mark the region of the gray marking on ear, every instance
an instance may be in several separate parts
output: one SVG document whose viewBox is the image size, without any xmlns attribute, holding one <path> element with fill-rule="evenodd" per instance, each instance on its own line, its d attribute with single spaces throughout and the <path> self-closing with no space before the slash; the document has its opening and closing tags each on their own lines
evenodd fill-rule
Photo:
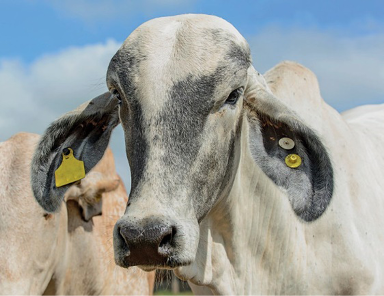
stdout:
<svg viewBox="0 0 384 296">
<path fill-rule="evenodd" d="M 248 102 L 244 103 L 255 112 L 250 119 L 250 142 L 252 155 L 256 162 L 268 177 L 278 186 L 285 190 L 296 214 L 302 219 L 307 222 L 314 221 L 322 215 L 328 206 L 332 197 L 333 191 L 333 171 L 330 159 L 324 146 L 315 133 L 297 121 L 296 124 L 289 125 L 283 122 L 275 120 L 270 117 L 255 110 Z M 289 168 L 285 163 L 285 157 L 292 153 L 297 153 L 302 159 L 302 165 L 297 168 Z M 295 140 L 295 147 L 288 151 L 279 147 L 278 142 L 281 137 L 289 137 Z"/>
</svg>

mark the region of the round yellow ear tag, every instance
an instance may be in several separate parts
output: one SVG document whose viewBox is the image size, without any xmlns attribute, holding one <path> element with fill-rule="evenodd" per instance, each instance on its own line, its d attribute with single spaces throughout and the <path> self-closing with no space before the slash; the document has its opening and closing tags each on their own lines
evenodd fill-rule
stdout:
<svg viewBox="0 0 384 296">
<path fill-rule="evenodd" d="M 55 179 L 56 187 L 60 187 L 77 181 L 85 177 L 85 173 L 84 162 L 75 158 L 73 154 L 73 150 L 70 148 L 64 148 L 62 155 L 63 157 L 61 165 L 59 167 L 55 172 Z"/>
<path fill-rule="evenodd" d="M 301 157 L 299 155 L 295 154 L 290 154 L 285 158 L 285 162 L 288 167 L 292 168 L 296 168 L 300 166 L 302 162 Z"/>
</svg>

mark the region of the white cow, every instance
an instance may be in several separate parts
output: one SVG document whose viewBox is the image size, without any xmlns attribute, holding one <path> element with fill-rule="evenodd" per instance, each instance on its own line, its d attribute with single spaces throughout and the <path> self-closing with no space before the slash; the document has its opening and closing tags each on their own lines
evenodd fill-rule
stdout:
<svg viewBox="0 0 384 296">
<path fill-rule="evenodd" d="M 127 211 L 115 226 L 114 237 L 115 261 L 123 267 L 138 265 L 143 269 L 172 268 L 179 277 L 189 281 L 195 293 L 241 294 L 343 294 L 384 293 L 384 231 L 384 200 L 383 183 L 384 111 L 381 105 L 368 112 L 363 109 L 345 115 L 345 119 L 322 100 L 316 78 L 310 71 L 295 63 L 282 63 L 263 76 L 252 67 L 249 45 L 233 26 L 218 17 L 202 15 L 184 15 L 151 20 L 134 31 L 111 60 L 107 74 L 107 84 L 111 92 L 100 96 L 54 122 L 44 135 L 36 152 L 32 166 L 34 196 L 47 211 L 59 211 L 59 204 L 54 198 L 67 188 L 55 188 L 52 172 L 59 166 L 61 148 L 73 147 L 77 156 L 86 162 L 86 172 L 99 160 L 107 144 L 110 132 L 120 119 L 125 132 L 126 150 L 132 173 L 132 187 Z"/>
<path fill-rule="evenodd" d="M 153 289 L 154 273 L 146 274 L 138 268 L 128 270 L 115 266 L 111 241 L 113 226 L 118 218 L 124 211 L 127 201 L 125 188 L 115 170 L 112 152 L 108 149 L 99 164 L 77 185 L 71 186 L 65 197 L 66 202 L 58 213 L 50 214 L 43 210 L 34 199 L 30 184 L 30 164 L 39 136 L 34 134 L 21 133 L 0 144 L 0 294 L 147 294 L 151 294 Z M 101 216 L 92 217 L 101 214 L 101 201 L 103 211 Z"/>
</svg>

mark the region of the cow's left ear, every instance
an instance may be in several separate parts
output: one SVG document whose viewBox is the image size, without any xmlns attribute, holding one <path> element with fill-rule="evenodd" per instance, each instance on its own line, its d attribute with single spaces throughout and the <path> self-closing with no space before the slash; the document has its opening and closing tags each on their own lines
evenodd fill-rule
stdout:
<svg viewBox="0 0 384 296">
<path fill-rule="evenodd" d="M 286 194 L 296 215 L 307 222 L 315 220 L 321 216 L 329 205 L 333 192 L 333 171 L 331 162 L 326 149 L 321 140 L 299 117 L 296 113 L 291 110 L 272 94 L 265 82 L 264 78 L 251 67 L 248 72 L 248 84 L 245 91 L 244 106 L 249 126 L 249 147 L 253 158 L 262 171 Z"/>
<path fill-rule="evenodd" d="M 57 187 L 55 180 L 55 172 L 63 162 L 63 151 L 71 151 L 76 159 L 84 162 L 84 169 L 87 174 L 101 159 L 108 145 L 112 130 L 119 124 L 118 110 L 119 100 L 114 96 L 107 92 L 82 105 L 77 109 L 66 114 L 52 123 L 43 135 L 35 151 L 31 166 L 31 184 L 34 195 L 39 204 L 48 212 L 55 212 L 60 208 L 65 193 L 72 184 L 68 184 Z"/>
</svg>

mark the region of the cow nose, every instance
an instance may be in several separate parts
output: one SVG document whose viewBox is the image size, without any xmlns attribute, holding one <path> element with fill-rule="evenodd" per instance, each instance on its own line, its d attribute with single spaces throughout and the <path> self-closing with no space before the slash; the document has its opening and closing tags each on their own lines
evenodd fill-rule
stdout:
<svg viewBox="0 0 384 296">
<path fill-rule="evenodd" d="M 174 237 L 176 234 L 176 227 L 162 223 L 155 223 L 155 222 L 143 224 L 132 223 L 120 220 L 117 223 L 115 227 L 115 236 L 114 241 L 115 247 L 125 251 L 123 255 L 123 260 L 116 260 L 116 263 L 124 267 L 139 265 L 144 265 L 157 266 L 166 264 L 173 251 Z"/>
</svg>

